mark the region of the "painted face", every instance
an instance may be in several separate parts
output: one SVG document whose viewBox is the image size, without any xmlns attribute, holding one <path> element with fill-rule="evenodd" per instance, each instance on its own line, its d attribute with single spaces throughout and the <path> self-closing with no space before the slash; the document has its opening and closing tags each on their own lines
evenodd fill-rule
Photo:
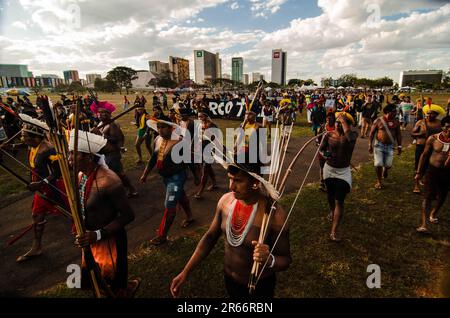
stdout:
<svg viewBox="0 0 450 318">
<path fill-rule="evenodd" d="M 240 171 L 235 175 L 231 175 L 233 174 L 228 173 L 229 183 L 229 188 L 235 195 L 236 199 L 241 200 L 245 200 L 249 198 L 254 194 L 254 190 L 252 189 L 253 183 L 256 182 L 244 172 Z"/>
</svg>

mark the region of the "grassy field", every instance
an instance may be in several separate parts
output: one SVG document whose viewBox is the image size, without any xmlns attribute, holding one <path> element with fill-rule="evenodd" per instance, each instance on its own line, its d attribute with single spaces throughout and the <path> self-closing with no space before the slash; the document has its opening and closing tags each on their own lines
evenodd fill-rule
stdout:
<svg viewBox="0 0 450 318">
<path fill-rule="evenodd" d="M 373 189 L 375 176 L 371 162 L 363 166 L 354 174 L 354 187 L 346 202 L 346 210 L 341 230 L 343 241 L 339 244 L 328 242 L 330 225 L 326 218 L 328 210 L 325 194 L 318 191 L 317 184 L 307 186 L 301 194 L 290 220 L 291 227 L 290 236 L 293 263 L 287 271 L 279 274 L 275 296 L 284 298 L 329 297 L 450 297 L 450 269 L 448 261 L 450 254 L 450 201 L 443 207 L 439 225 L 432 225 L 432 236 L 421 236 L 414 231 L 420 220 L 421 197 L 412 194 L 413 148 L 409 148 L 400 158 L 396 156 L 393 170 L 382 191 Z M 129 256 L 130 261 L 129 270 L 130 276 L 138 276 L 144 279 L 136 297 L 151 298 L 170 298 L 169 287 L 171 280 L 185 265 L 206 227 L 187 237 L 180 238 L 156 249 L 145 244 L 134 254 Z M 189 278 L 182 290 L 181 297 L 226 297 L 223 280 L 223 240 L 220 240 L 210 255 Z M 91 297 L 91 292 L 69 290 L 61 284 L 41 293 L 41 297 Z M 367 289 L 366 282 L 368 275 L 366 267 L 372 263 L 381 267 L 381 289 Z M 292 205 L 294 193 L 283 199 L 282 203 L 286 210 Z"/>
<path fill-rule="evenodd" d="M 133 111 L 120 119 L 118 121 L 125 135 L 125 146 L 128 150 L 123 157 L 123 163 L 126 171 L 137 167 L 135 163 L 138 159 L 134 145 L 137 131 L 134 124 Z M 25 190 L 22 184 L 14 179 L 0 168 L 0 196 L 4 196 L 21 192 Z M 302 136 L 312 136 L 313 134 L 306 120 L 306 112 L 302 112 L 304 113 L 298 117 L 297 122 L 293 132 L 293 136 L 301 137 Z M 113 94 L 99 94 L 99 100 L 107 100 L 118 106 L 117 114 L 122 110 L 123 95 L 117 93 Z M 239 121 L 219 120 L 221 119 L 214 120 L 223 131 L 226 128 L 235 128 L 239 125 Z M 444 94 L 440 95 L 431 95 L 434 103 L 445 106 L 450 96 L 450 94 Z M 14 165 L 15 170 L 24 176 L 28 175 L 24 169 Z M 149 155 L 144 146 L 142 146 L 143 156 L 145 160 L 149 159 Z M 49 96 L 54 102 L 60 99 L 59 95 L 53 94 Z M 412 94 L 411 97 L 413 101 L 421 96 Z M 151 103 L 152 95 L 146 95 L 147 100 Z M 132 102 L 134 99 L 134 95 L 127 95 Z M 31 101 L 35 102 L 36 96 L 32 96 Z M 169 95 L 169 107 L 172 100 Z M 21 153 L 19 157 L 23 158 L 25 154 Z M 147 107 L 148 112 L 151 107 Z M 425 98 L 429 95 L 423 95 Z"/>
</svg>

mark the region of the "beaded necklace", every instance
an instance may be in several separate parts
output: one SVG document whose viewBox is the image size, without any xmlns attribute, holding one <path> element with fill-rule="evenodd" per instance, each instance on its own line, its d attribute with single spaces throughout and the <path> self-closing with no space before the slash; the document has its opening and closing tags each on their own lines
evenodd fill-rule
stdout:
<svg viewBox="0 0 450 318">
<path fill-rule="evenodd" d="M 235 199 L 230 208 L 227 219 L 226 224 L 226 235 L 228 243 L 232 246 L 235 247 L 241 246 L 250 229 L 253 224 L 256 214 L 258 206 L 258 203 L 248 206 L 244 205 Z"/>
</svg>

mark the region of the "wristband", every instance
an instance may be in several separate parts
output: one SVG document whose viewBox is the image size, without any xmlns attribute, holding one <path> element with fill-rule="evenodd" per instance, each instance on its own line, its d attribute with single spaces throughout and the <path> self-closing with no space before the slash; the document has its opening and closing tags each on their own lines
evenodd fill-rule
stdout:
<svg viewBox="0 0 450 318">
<path fill-rule="evenodd" d="M 269 257 L 272 256 L 272 261 L 269 267 L 269 268 L 273 268 L 275 264 L 275 256 L 273 254 L 269 254 Z"/>
<path fill-rule="evenodd" d="M 46 178 L 42 180 L 44 183 L 49 184 L 49 182 L 47 178 Z"/>
<path fill-rule="evenodd" d="M 100 241 L 102 236 L 101 234 L 101 230 L 96 230 L 95 232 L 97 237 L 97 241 Z"/>
</svg>

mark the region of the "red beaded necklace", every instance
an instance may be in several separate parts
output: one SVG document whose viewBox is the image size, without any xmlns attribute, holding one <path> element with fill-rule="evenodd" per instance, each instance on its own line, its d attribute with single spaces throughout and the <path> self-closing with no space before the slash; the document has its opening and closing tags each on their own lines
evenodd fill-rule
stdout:
<svg viewBox="0 0 450 318">
<path fill-rule="evenodd" d="M 232 227 L 231 229 L 234 234 L 238 235 L 242 234 L 245 228 L 252 213 L 254 206 L 255 205 L 246 205 L 242 203 L 238 200 L 234 209 L 231 222 L 232 223 Z"/>
</svg>

